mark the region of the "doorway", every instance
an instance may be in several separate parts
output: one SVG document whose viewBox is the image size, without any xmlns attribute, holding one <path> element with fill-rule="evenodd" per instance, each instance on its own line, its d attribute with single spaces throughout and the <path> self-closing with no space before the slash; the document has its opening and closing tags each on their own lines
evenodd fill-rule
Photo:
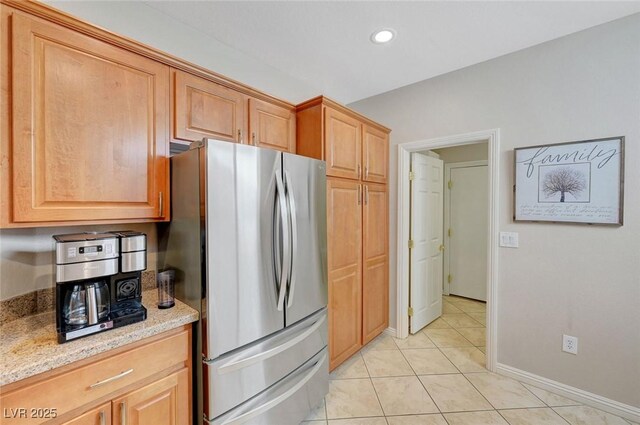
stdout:
<svg viewBox="0 0 640 425">
<path fill-rule="evenodd" d="M 498 224 L 498 175 L 499 129 L 435 139 L 400 144 L 398 148 L 399 160 L 398 198 L 397 303 L 397 336 L 402 339 L 408 336 L 411 319 L 409 294 L 413 284 L 410 279 L 412 269 L 417 263 L 409 263 L 412 256 L 411 242 L 418 243 L 410 240 L 412 228 L 411 211 L 411 154 L 428 151 L 436 151 L 446 148 L 486 143 L 488 153 L 485 167 L 488 190 L 487 202 L 484 206 L 486 213 L 485 229 L 488 236 L 485 247 L 486 257 L 485 271 L 486 281 L 486 346 L 487 369 L 494 371 L 497 361 L 496 319 L 497 256 L 498 242 L 497 234 Z M 430 249 L 424 259 L 416 257 L 416 261 L 434 258 L 437 237 L 432 234 L 421 236 L 429 240 Z M 431 290 L 429 296 L 435 299 L 428 299 L 425 305 L 433 305 L 437 297 L 442 298 L 442 279 L 439 283 L 440 293 L 435 295 Z M 451 305 L 448 301 L 440 304 L 441 311 L 443 305 Z M 445 247 L 437 246 L 441 251 Z M 431 279 L 439 277 L 432 275 Z M 438 198 L 434 195 L 432 199 Z"/>
</svg>

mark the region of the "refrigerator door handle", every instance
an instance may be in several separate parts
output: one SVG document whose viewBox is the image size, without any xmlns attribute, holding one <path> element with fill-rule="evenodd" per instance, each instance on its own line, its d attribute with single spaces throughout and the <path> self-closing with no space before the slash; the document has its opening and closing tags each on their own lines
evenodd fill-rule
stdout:
<svg viewBox="0 0 640 425">
<path fill-rule="evenodd" d="M 296 262 L 294 256 L 298 248 L 298 235 L 295 197 L 293 189 L 293 185 L 288 172 L 284 172 L 290 218 L 292 246 L 290 255 L 291 259 L 290 267 L 288 271 L 289 275 L 288 279 L 289 283 L 288 290 L 288 298 L 287 307 L 291 307 L 293 303 L 293 297 L 295 285 L 296 267 Z"/>
<path fill-rule="evenodd" d="M 278 311 L 283 311 L 286 291 L 287 287 L 287 277 L 290 267 L 291 248 L 289 232 L 290 229 L 288 221 L 288 211 L 285 197 L 286 195 L 283 180 L 278 169 L 275 176 L 276 178 L 276 198 L 279 206 L 280 218 L 280 227 L 282 231 L 283 252 L 280 276 L 279 275 L 278 300 L 277 307 Z M 279 234 L 274 235 L 275 240 L 279 240 Z"/>
<path fill-rule="evenodd" d="M 323 365 L 326 359 L 326 352 L 305 374 L 305 376 L 285 392 L 269 400 L 257 407 L 245 413 L 222 422 L 220 425 L 237 425 L 245 423 L 265 412 L 270 410 L 286 400 L 307 384 L 315 375 Z"/>
</svg>

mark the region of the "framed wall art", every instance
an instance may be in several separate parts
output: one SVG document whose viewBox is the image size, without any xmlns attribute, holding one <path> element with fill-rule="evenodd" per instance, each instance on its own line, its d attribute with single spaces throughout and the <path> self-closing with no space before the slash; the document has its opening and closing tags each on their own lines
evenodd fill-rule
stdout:
<svg viewBox="0 0 640 425">
<path fill-rule="evenodd" d="M 519 148 L 515 149 L 514 221 L 534 221 L 617 225 L 623 225 L 624 140 L 624 136 L 610 138 Z"/>
</svg>

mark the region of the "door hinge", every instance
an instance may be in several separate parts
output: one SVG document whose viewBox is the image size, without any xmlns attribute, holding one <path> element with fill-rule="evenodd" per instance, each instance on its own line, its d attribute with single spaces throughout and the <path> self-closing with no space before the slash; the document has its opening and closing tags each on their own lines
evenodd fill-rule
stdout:
<svg viewBox="0 0 640 425">
<path fill-rule="evenodd" d="M 409 180 L 412 181 L 415 179 L 415 172 L 411 171 L 409 173 Z"/>
<path fill-rule="evenodd" d="M 414 312 L 412 307 L 409 307 L 408 310 L 408 316 L 411 317 L 413 316 Z"/>
<path fill-rule="evenodd" d="M 452 275 L 450 273 L 447 278 L 448 283 L 451 283 L 453 279 Z"/>
<path fill-rule="evenodd" d="M 451 237 L 452 235 L 452 230 L 453 229 L 449 228 L 447 234 L 448 232 L 448 236 Z"/>
<path fill-rule="evenodd" d="M 453 183 L 450 179 L 448 182 L 448 188 L 451 189 L 452 189 L 453 185 Z"/>
<path fill-rule="evenodd" d="M 414 247 L 414 242 L 413 240 L 409 240 L 408 243 L 408 247 L 409 249 L 413 249 Z"/>
</svg>

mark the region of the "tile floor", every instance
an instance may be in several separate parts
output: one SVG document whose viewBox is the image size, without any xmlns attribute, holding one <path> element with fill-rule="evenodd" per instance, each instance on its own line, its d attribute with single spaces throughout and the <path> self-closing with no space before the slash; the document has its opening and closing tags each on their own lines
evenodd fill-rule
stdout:
<svg viewBox="0 0 640 425">
<path fill-rule="evenodd" d="M 303 425 L 624 425 L 635 424 L 619 417 L 594 409 L 560 396 L 487 371 L 485 366 L 485 303 L 446 295 L 443 299 L 443 315 L 420 332 L 403 340 L 382 334 L 330 374 L 330 390 L 323 403 L 310 414 Z"/>
</svg>

